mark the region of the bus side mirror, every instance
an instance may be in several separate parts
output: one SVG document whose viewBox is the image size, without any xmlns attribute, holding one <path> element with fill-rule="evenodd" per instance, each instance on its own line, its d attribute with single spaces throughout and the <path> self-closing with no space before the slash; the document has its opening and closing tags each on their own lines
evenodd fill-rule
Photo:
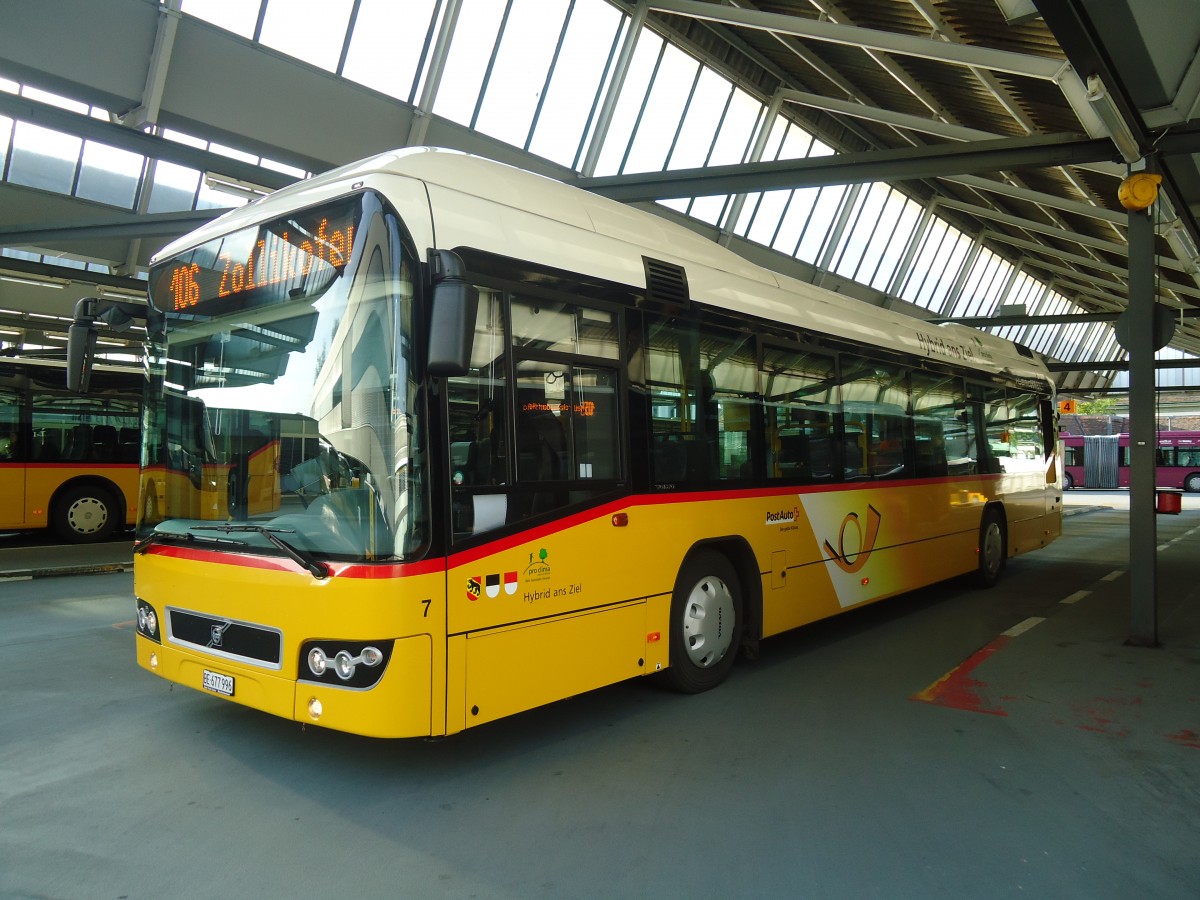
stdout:
<svg viewBox="0 0 1200 900">
<path fill-rule="evenodd" d="M 97 330 L 95 324 L 98 298 L 83 298 L 78 301 L 75 308 L 74 319 L 68 330 L 67 369 L 67 388 L 74 393 L 84 393 L 88 390 L 94 362 L 97 339 Z"/>
<path fill-rule="evenodd" d="M 443 250 L 429 250 L 429 260 L 432 288 L 432 301 L 427 368 L 428 373 L 433 376 L 462 376 L 469 371 L 478 304 L 478 292 L 465 277 L 465 266 L 455 252 Z"/>
</svg>

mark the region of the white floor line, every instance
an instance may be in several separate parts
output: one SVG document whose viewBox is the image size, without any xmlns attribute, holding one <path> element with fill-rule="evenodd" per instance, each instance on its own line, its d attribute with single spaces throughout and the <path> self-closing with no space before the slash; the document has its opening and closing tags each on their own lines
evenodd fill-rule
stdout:
<svg viewBox="0 0 1200 900">
<path fill-rule="evenodd" d="M 1025 632 L 1044 621 L 1046 617 L 1030 617 L 1002 633 L 1003 636 L 1011 637 L 1015 637 Z"/>
</svg>

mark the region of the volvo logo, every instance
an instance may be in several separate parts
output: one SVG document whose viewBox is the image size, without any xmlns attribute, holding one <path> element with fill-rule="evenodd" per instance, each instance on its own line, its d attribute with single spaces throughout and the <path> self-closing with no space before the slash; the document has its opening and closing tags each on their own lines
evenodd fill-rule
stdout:
<svg viewBox="0 0 1200 900">
<path fill-rule="evenodd" d="M 223 641 L 223 635 L 232 624 L 229 620 L 224 622 L 213 624 L 210 628 L 210 641 L 208 645 L 211 648 L 221 648 Z"/>
</svg>

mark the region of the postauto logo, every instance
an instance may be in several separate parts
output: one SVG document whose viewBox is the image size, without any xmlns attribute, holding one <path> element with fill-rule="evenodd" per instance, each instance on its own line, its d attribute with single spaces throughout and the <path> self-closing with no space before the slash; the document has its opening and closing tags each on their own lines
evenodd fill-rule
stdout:
<svg viewBox="0 0 1200 900">
<path fill-rule="evenodd" d="M 767 511 L 765 525 L 787 524 L 794 523 L 800 516 L 800 510 L 798 506 L 791 509 L 787 509 L 778 511 Z"/>
</svg>

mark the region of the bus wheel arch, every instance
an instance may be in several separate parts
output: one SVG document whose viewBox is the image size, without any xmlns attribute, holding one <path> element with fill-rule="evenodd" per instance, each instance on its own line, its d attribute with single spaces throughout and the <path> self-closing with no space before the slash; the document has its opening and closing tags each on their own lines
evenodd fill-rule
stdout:
<svg viewBox="0 0 1200 900">
<path fill-rule="evenodd" d="M 106 479 L 95 477 L 85 477 L 71 480 L 63 484 L 52 497 L 49 508 L 49 521 L 52 528 L 63 540 L 73 543 L 88 543 L 103 540 L 124 524 L 126 517 L 123 493 L 117 485 Z"/>
<path fill-rule="evenodd" d="M 1200 472 L 1195 472 L 1190 474 L 1185 478 L 1183 483 L 1186 491 L 1194 493 L 1200 493 Z"/>
<path fill-rule="evenodd" d="M 977 553 L 978 559 L 975 580 L 980 587 L 989 588 L 997 583 L 1006 564 L 1008 551 L 1007 540 L 1007 520 L 1003 505 L 999 503 L 992 503 L 985 507 L 980 523 Z"/>
<path fill-rule="evenodd" d="M 716 687 L 728 676 L 741 645 L 747 639 L 754 641 L 761 630 L 759 578 L 751 552 L 742 539 L 732 538 L 704 542 L 691 548 L 680 566 L 672 596 L 668 653 L 670 665 L 663 674 L 667 685 L 681 693 L 699 693 Z M 725 619 L 733 617 L 732 628 Z"/>
</svg>

